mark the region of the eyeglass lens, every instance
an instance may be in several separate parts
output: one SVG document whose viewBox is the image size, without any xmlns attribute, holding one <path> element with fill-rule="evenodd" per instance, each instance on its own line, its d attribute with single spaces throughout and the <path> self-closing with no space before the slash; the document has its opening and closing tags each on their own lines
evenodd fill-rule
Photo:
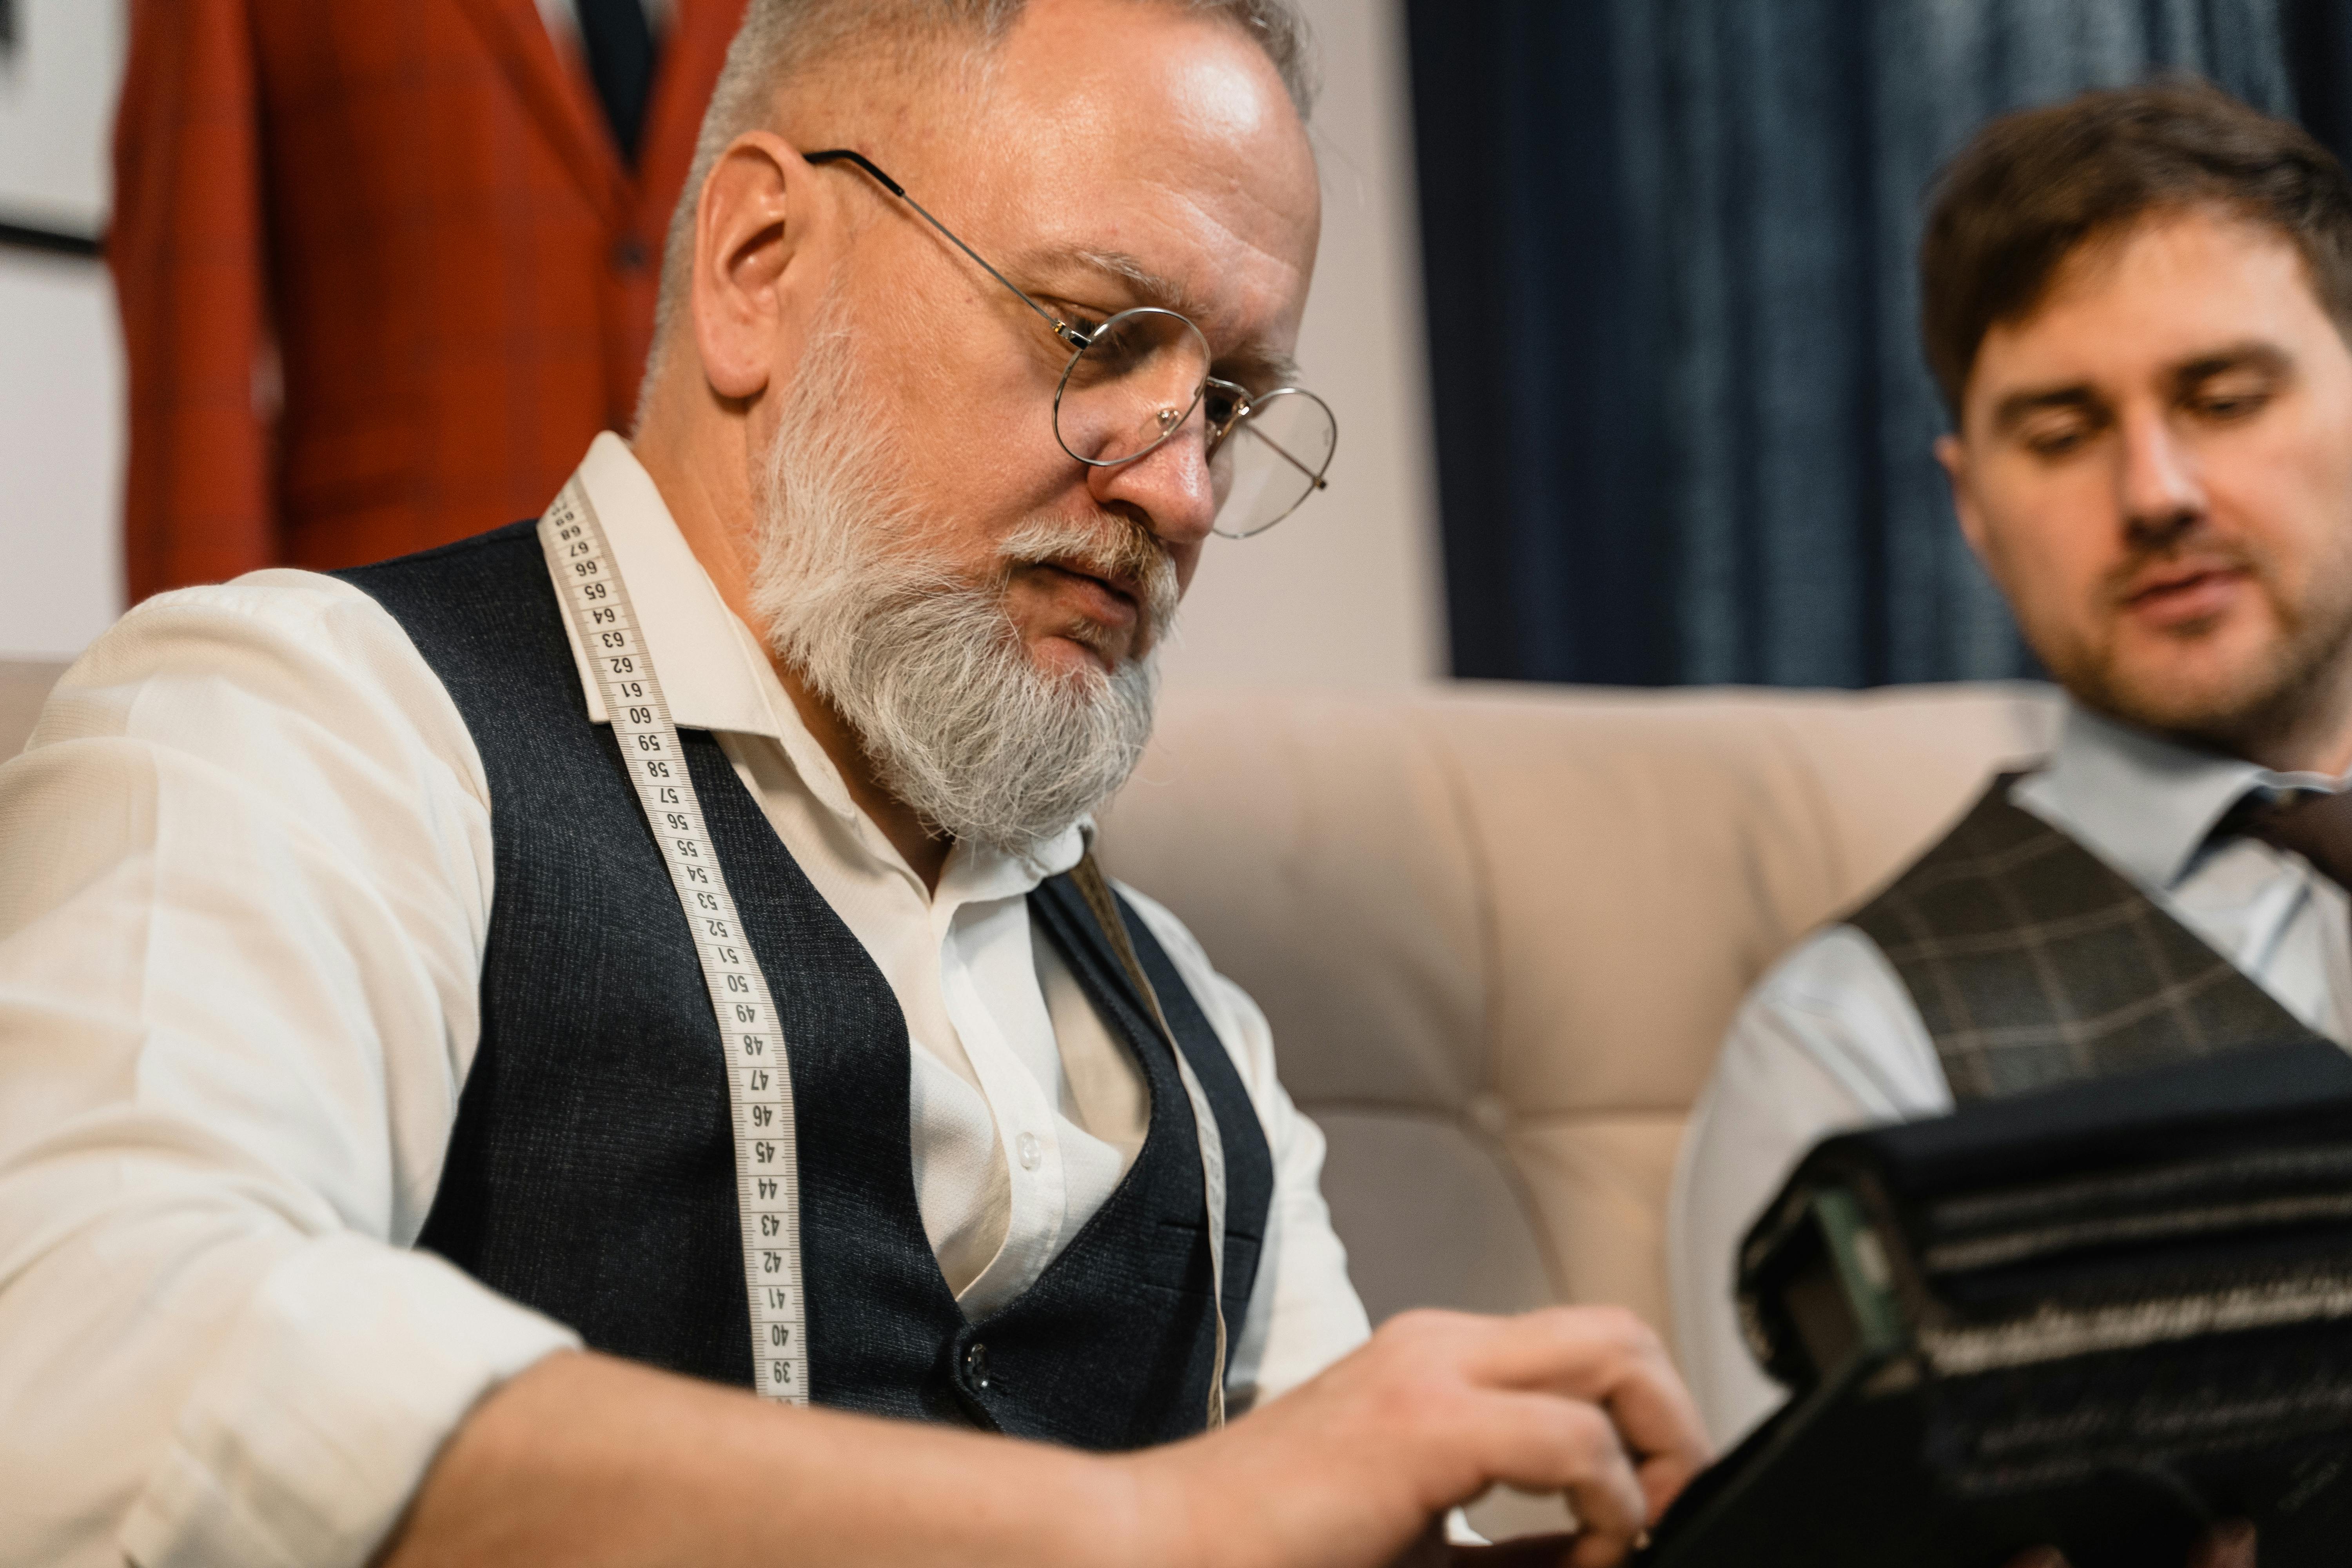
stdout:
<svg viewBox="0 0 2352 1568">
<path fill-rule="evenodd" d="M 1222 500 L 1214 530 L 1228 537 L 1245 537 L 1271 527 L 1307 500 L 1321 484 L 1336 444 L 1336 423 L 1328 408 L 1313 393 L 1284 387 L 1253 399 L 1249 416 L 1237 423 L 1213 458 Z"/>
<path fill-rule="evenodd" d="M 1171 437 L 1198 405 L 1212 363 L 1205 340 L 1188 319 L 1170 311 L 1145 309 L 1124 312 L 1093 329 L 1087 346 L 1075 354 L 1066 371 L 1055 405 L 1055 431 L 1066 449 L 1081 460 L 1102 466 L 1134 459 Z"/>
<path fill-rule="evenodd" d="M 1208 386 L 1212 361 L 1208 344 L 1193 322 L 1174 312 L 1143 307 L 1104 321 L 1067 366 L 1055 405 L 1055 436 L 1070 456 L 1097 467 L 1134 460 L 1171 438 L 1197 413 Z M 1297 507 L 1319 485 L 1336 442 L 1336 426 L 1328 407 L 1309 392 L 1283 388 L 1252 399 L 1252 414 L 1235 424 L 1212 457 L 1211 474 L 1219 506 L 1215 531 L 1236 538 L 1265 531 Z M 1211 414 L 1223 417 L 1225 397 L 1210 391 Z"/>
</svg>

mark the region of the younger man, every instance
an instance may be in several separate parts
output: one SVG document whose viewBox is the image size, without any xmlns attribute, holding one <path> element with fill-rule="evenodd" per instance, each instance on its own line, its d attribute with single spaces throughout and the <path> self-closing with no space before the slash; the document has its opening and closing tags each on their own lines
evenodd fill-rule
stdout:
<svg viewBox="0 0 2352 1568">
<path fill-rule="evenodd" d="M 2352 871 L 2352 189 L 2335 160 L 2303 132 L 2203 86 L 2163 85 L 2098 93 L 1994 121 L 1958 157 L 1940 184 L 1922 249 L 1923 337 L 1956 426 L 1937 445 L 1964 531 L 2070 703 L 2055 752 L 2033 773 L 1996 782 L 1959 825 L 1874 900 L 1801 946 L 1764 980 L 1738 1017 L 1687 1139 L 1671 1219 L 1678 1338 L 1710 1429 L 1721 1440 L 1748 1428 L 1779 1400 L 1736 1331 L 1730 1268 L 1738 1240 L 1798 1157 L 1824 1132 L 1853 1122 L 1934 1116 L 1964 1103 L 2291 1036 L 2352 1038 L 2352 967 L 2343 881 Z"/>
</svg>

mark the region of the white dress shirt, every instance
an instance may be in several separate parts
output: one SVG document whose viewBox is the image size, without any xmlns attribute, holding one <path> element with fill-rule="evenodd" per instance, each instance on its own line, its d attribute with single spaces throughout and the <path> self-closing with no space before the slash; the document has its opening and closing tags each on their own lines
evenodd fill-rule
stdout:
<svg viewBox="0 0 2352 1568">
<path fill-rule="evenodd" d="M 1727 1445 L 1779 1405 L 1785 1393 L 1759 1369 L 1739 1333 L 1733 1300 L 1735 1251 L 1747 1230 L 1806 1151 L 1826 1134 L 1858 1125 L 1947 1114 L 1954 1102 L 1934 1046 L 1909 993 L 1874 942 L 1851 925 L 1822 931 L 1772 969 L 1741 1007 L 1685 1137 L 1669 1215 L 1669 1256 L 1677 1348 L 1714 1438 Z M 2352 1039 L 2352 956 L 2345 892 L 2296 856 L 2244 837 L 2208 843 L 2216 822 L 2251 788 L 2342 790 L 2347 781 L 2268 772 L 2252 763 L 2187 749 L 2071 706 L 2049 764 L 2012 785 L 2011 801 L 2073 836 L 2226 956 L 2312 1030 L 2339 1042 Z"/>
<path fill-rule="evenodd" d="M 492 827 L 481 760 L 454 705 L 394 620 L 364 593 L 320 574 L 278 570 L 157 597 L 131 612 L 65 675 L 24 755 L 0 768 L 0 1563 L 361 1564 L 383 1538 L 443 1441 L 495 1384 L 576 1337 L 412 1246 L 430 1207 L 478 1032 L 478 978 L 492 893 Z M 748 632 L 726 609 L 625 443 L 603 437 L 582 468 L 680 726 L 712 729 L 793 857 L 876 960 L 905 1012 L 912 1041 L 910 1140 L 924 1226 L 967 1312 L 978 1317 L 1025 1289 L 1110 1193 L 1142 1139 L 1139 1077 L 1026 918 L 1027 891 L 1079 857 L 1080 829 L 1025 858 L 956 849 L 934 894 L 856 807 Z M 1324 1144 L 1278 1085 L 1265 1020 L 1164 909 L 1129 891 L 1229 1050 L 1263 1123 L 1276 1168 L 1265 1252 L 1232 1365 L 1237 1408 L 1302 1382 L 1368 1331 L 1317 1185 Z"/>
</svg>

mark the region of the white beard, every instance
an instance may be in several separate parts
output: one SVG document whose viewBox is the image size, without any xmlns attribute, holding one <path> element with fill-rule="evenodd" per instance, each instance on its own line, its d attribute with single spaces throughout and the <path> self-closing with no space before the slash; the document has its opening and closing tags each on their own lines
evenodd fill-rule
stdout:
<svg viewBox="0 0 2352 1568">
<path fill-rule="evenodd" d="M 1034 662 L 1006 609 L 1006 588 L 1014 566 L 1049 559 L 1130 576 L 1142 584 L 1139 643 L 1154 648 L 1171 627 L 1177 595 L 1173 564 L 1144 528 L 1120 516 L 1029 522 L 1003 542 L 992 580 L 975 585 L 921 562 L 925 520 L 892 500 L 875 419 L 866 417 L 845 330 L 821 321 L 797 377 L 768 457 L 751 606 L 766 625 L 771 646 L 857 734 L 882 785 L 938 833 L 1020 854 L 1058 836 L 1111 795 L 1133 772 L 1151 729 L 1158 671 L 1150 651 L 1115 666 L 1051 676 Z"/>
</svg>

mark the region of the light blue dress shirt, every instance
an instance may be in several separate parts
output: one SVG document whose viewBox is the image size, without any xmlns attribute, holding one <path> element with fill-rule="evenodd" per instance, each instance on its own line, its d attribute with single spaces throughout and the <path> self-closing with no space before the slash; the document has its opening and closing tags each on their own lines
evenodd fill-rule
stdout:
<svg viewBox="0 0 2352 1568">
<path fill-rule="evenodd" d="M 1669 1211 L 1668 1247 L 1677 1350 L 1714 1437 L 1726 1445 L 1752 1426 L 1784 1397 L 1755 1363 L 1738 1331 L 1733 1302 L 1734 1256 L 1744 1233 L 1802 1154 L 1824 1134 L 1863 1123 L 1937 1116 L 1952 1109 L 1952 1098 L 1930 1037 L 1906 989 L 1871 939 L 1841 924 L 1815 933 L 1767 974 L 1738 1012 L 1685 1138 Z M 2071 706 L 2048 764 L 2012 785 L 2011 801 L 2073 836 L 2225 955 L 2310 1028 L 2341 1043 L 2352 1039 L 2352 945 L 2345 893 L 2295 856 L 2242 837 L 2209 844 L 2213 826 L 2251 788 L 2342 790 L 2347 781 L 2270 772 L 2249 763 L 2189 749 Z"/>
</svg>

